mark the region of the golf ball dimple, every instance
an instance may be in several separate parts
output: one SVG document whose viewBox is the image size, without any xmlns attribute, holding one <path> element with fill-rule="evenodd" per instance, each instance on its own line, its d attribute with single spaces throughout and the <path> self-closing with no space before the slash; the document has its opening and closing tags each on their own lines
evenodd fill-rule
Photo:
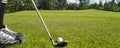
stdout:
<svg viewBox="0 0 120 48">
<path fill-rule="evenodd" d="M 60 36 L 58 39 L 58 42 L 62 42 L 63 40 Z"/>
</svg>

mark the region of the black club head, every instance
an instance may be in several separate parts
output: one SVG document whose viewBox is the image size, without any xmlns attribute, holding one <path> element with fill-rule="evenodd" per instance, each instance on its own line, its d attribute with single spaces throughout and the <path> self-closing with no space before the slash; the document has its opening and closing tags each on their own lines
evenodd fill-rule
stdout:
<svg viewBox="0 0 120 48">
<path fill-rule="evenodd" d="M 53 46 L 55 47 L 64 47 L 68 45 L 68 42 L 66 41 L 61 41 L 63 42 L 58 42 L 58 43 Z"/>
</svg>

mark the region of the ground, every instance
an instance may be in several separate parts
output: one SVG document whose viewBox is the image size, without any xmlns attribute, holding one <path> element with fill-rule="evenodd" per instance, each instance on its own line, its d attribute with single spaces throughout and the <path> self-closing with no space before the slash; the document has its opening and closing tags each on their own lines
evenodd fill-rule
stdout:
<svg viewBox="0 0 120 48">
<path fill-rule="evenodd" d="M 55 41 L 57 38 L 58 37 L 62 37 L 69 42 L 69 45 L 65 48 L 119 48 L 120 46 L 120 12 L 113 12 L 107 11 L 95 10 L 92 9 L 88 10 L 61 10 L 63 11 L 57 10 L 40 10 L 41 14 L 43 17 L 47 26 L 50 31 L 50 32 L 54 39 Z M 24 11 L 12 13 L 5 14 L 5 24 L 8 25 L 9 28 L 15 31 L 24 33 L 25 35 L 25 43 L 21 45 L 13 46 L 10 48 L 53 48 L 47 34 L 40 21 L 35 11 L 34 10 L 32 11 Z"/>
</svg>

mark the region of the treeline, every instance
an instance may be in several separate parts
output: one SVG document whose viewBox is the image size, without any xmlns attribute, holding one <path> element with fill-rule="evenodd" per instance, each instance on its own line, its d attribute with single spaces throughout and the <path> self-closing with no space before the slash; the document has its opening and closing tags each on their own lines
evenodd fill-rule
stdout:
<svg viewBox="0 0 120 48">
<path fill-rule="evenodd" d="M 9 0 L 8 1 L 6 9 L 6 12 L 14 12 L 26 10 L 33 10 L 34 8 L 31 2 L 31 0 L 11 0 L 13 1 Z"/>
<path fill-rule="evenodd" d="M 116 0 L 118 1 L 116 3 L 115 0 L 110 1 L 112 2 L 106 2 L 103 4 L 100 0 L 99 4 L 97 4 L 95 3 L 90 5 L 90 8 L 94 9 L 105 10 L 109 11 L 120 12 L 120 0 Z"/>
<path fill-rule="evenodd" d="M 75 3 L 69 3 L 65 0 L 35 0 L 35 1 L 37 5 L 38 9 L 47 10 L 77 10 L 92 9 L 97 9 L 102 10 L 113 11 L 118 12 L 119 11 L 120 13 L 120 1 L 118 0 L 116 4 L 115 0 L 113 0 L 110 2 L 106 2 L 103 4 L 101 0 L 99 3 L 100 4 L 94 3 L 95 4 L 90 4 L 90 1 L 88 0 L 78 0 L 81 2 L 79 4 Z M 30 10 L 34 10 L 34 6 L 32 4 L 31 0 L 11 0 L 13 1 L 8 0 L 8 2 L 6 12 L 14 12 L 19 11 Z"/>
</svg>

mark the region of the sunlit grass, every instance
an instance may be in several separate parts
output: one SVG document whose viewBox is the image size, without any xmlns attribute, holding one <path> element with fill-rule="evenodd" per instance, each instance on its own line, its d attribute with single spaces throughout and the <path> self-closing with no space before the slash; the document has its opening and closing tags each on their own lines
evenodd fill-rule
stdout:
<svg viewBox="0 0 120 48">
<path fill-rule="evenodd" d="M 119 48 L 120 46 L 120 13 L 118 12 L 112 12 L 96 10 L 73 10 L 75 11 L 69 10 L 64 10 L 60 11 L 56 10 L 57 11 L 51 10 L 41 10 L 40 12 L 44 19 L 46 24 L 48 27 L 55 41 L 59 36 L 62 37 L 69 42 L 69 45 L 65 48 Z M 53 48 L 50 41 L 49 40 L 48 36 L 39 19 L 35 11 L 21 11 L 23 12 L 18 12 L 14 13 L 6 14 L 5 19 L 5 24 L 8 25 L 9 28 L 15 31 L 25 33 L 25 43 L 21 45 L 11 47 L 14 48 Z"/>
</svg>

